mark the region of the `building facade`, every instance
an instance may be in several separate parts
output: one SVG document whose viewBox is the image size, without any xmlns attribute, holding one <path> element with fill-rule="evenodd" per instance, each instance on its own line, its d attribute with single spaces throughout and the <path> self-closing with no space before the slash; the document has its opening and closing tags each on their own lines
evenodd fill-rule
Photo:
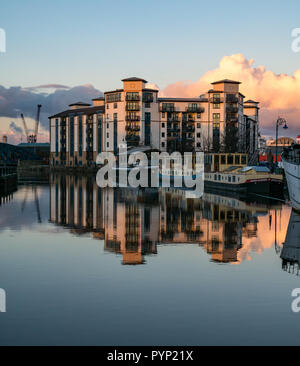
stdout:
<svg viewBox="0 0 300 366">
<path fill-rule="evenodd" d="M 226 150 L 225 136 L 236 134 L 237 143 L 233 150 L 252 154 L 257 148 L 259 119 L 258 110 L 258 103 L 251 101 L 244 103 L 244 97 L 239 90 L 240 82 L 227 79 L 212 83 L 212 89 L 196 98 L 160 98 L 156 89 L 147 88 L 147 80 L 133 77 L 122 80 L 124 88 L 106 92 L 103 97 L 93 99 L 93 105 L 80 102 L 71 104 L 69 109 L 50 117 L 51 165 L 71 167 L 95 165 L 97 153 L 104 152 L 111 152 L 117 155 L 119 146 L 126 143 L 128 148 L 141 146 L 168 152 L 178 151 L 183 152 L 205 151 L 217 152 Z M 228 133 L 228 126 L 232 128 Z"/>
</svg>

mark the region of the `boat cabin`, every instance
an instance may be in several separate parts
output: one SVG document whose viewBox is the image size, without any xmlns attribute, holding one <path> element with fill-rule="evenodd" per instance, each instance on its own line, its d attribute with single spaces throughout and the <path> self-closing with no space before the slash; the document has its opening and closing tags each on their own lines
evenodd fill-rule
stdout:
<svg viewBox="0 0 300 366">
<path fill-rule="evenodd" d="M 204 160 L 205 172 L 222 172 L 233 166 L 237 167 L 235 168 L 239 168 L 246 167 L 248 164 L 248 155 L 244 153 L 209 153 L 204 155 Z"/>
</svg>

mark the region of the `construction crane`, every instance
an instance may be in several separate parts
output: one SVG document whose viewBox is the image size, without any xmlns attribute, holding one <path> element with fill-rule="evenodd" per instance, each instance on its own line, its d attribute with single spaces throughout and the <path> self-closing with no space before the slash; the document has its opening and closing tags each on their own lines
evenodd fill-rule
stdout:
<svg viewBox="0 0 300 366">
<path fill-rule="evenodd" d="M 23 123 L 24 129 L 26 136 L 27 142 L 29 142 L 29 133 L 25 119 L 23 113 L 21 113 L 21 118 Z"/>
<path fill-rule="evenodd" d="M 40 112 L 42 105 L 39 104 L 37 107 L 37 113 L 36 117 L 35 124 L 34 134 L 29 134 L 29 132 L 24 116 L 22 112 L 21 116 L 27 140 L 28 143 L 32 143 L 32 144 L 37 142 L 38 131 L 40 120 Z"/>
<path fill-rule="evenodd" d="M 38 131 L 40 120 L 40 112 L 42 105 L 39 104 L 37 107 L 37 113 L 35 126 L 35 130 L 34 134 L 35 144 L 37 141 Z"/>
</svg>

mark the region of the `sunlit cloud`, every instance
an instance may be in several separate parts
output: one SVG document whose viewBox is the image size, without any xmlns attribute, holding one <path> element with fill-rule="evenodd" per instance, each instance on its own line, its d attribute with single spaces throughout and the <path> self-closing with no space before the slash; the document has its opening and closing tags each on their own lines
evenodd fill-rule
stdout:
<svg viewBox="0 0 300 366">
<path fill-rule="evenodd" d="M 264 133 L 274 134 L 275 119 L 280 115 L 286 118 L 290 129 L 287 133 L 292 137 L 300 132 L 299 120 L 300 110 L 300 69 L 295 71 L 293 75 L 281 74 L 278 75 L 262 66 L 255 67 L 253 59 L 247 60 L 243 54 L 235 54 L 223 57 L 220 62 L 218 68 L 208 71 L 197 82 L 185 81 L 179 81 L 169 85 L 161 91 L 164 96 L 177 97 L 181 96 L 186 97 L 194 97 L 204 93 L 211 88 L 211 82 L 226 78 L 241 81 L 241 91 L 247 98 L 259 101 L 261 110 L 261 128 Z"/>
</svg>

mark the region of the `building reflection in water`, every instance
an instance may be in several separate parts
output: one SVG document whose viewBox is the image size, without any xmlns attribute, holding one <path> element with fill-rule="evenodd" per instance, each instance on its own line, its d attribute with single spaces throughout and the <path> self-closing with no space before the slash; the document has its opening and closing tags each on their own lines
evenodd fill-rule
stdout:
<svg viewBox="0 0 300 366">
<path fill-rule="evenodd" d="M 122 255 L 122 264 L 145 264 L 145 256 L 156 254 L 158 245 L 179 244 L 194 244 L 203 247 L 211 256 L 212 261 L 222 263 L 235 263 L 240 261 L 238 254 L 243 246 L 243 241 L 249 239 L 257 237 L 258 216 L 269 216 L 270 204 L 262 204 L 245 202 L 234 198 L 205 193 L 202 199 L 189 199 L 183 190 L 166 188 L 142 190 L 126 188 L 108 188 L 102 189 L 97 186 L 94 177 L 52 174 L 50 181 L 50 221 L 70 229 L 73 234 L 80 235 L 87 233 L 92 233 L 94 239 L 104 240 L 104 247 L 106 251 Z M 276 210 L 281 210 L 281 204 L 276 203 Z"/>
</svg>

